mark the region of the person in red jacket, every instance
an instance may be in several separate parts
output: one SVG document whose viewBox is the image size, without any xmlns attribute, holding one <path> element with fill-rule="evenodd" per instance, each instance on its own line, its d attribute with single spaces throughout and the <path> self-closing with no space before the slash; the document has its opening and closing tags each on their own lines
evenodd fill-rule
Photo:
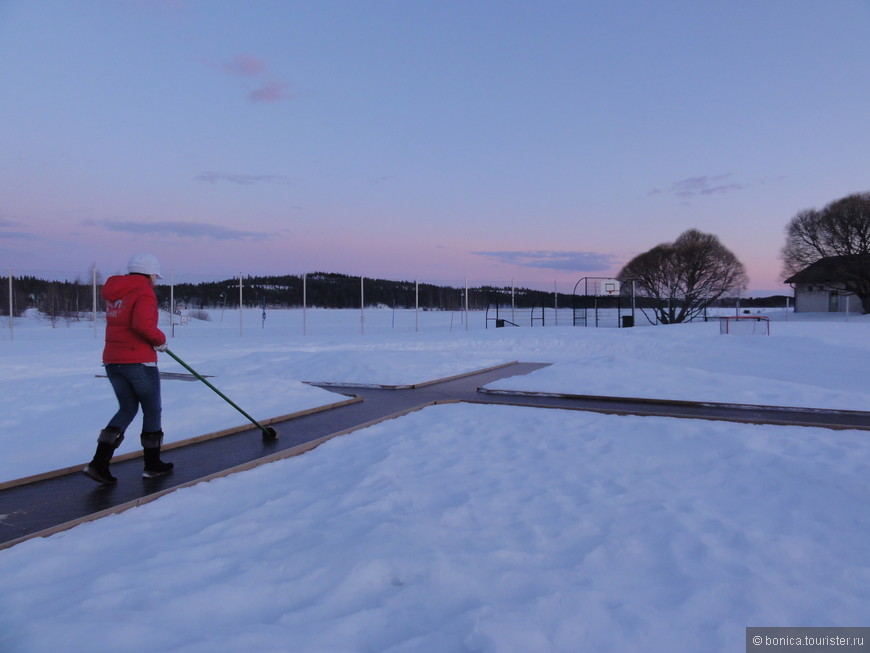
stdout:
<svg viewBox="0 0 870 653">
<path fill-rule="evenodd" d="M 143 416 L 141 439 L 144 455 L 144 477 L 148 478 L 169 473 L 174 465 L 159 459 L 163 438 L 161 418 L 162 409 L 159 372 L 157 366 L 157 351 L 166 351 L 166 336 L 158 327 L 158 305 L 153 285 L 160 276 L 160 267 L 156 258 L 149 254 L 136 254 L 128 261 L 128 275 L 111 276 L 105 283 L 101 294 L 106 303 L 106 328 L 103 364 L 119 404 L 118 410 L 99 434 L 97 448 L 92 461 L 83 469 L 83 474 L 104 485 L 114 485 L 118 480 L 109 472 L 109 462 L 124 438 L 124 432 L 133 420 L 141 405 Z"/>
</svg>

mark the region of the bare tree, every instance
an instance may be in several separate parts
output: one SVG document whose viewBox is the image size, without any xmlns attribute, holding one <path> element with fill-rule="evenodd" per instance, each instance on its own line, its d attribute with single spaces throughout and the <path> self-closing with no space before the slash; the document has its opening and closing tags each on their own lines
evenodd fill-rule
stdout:
<svg viewBox="0 0 870 653">
<path fill-rule="evenodd" d="M 716 236 L 692 229 L 683 233 L 672 243 L 663 243 L 637 256 L 622 268 L 618 276 L 622 282 L 634 281 L 637 295 L 646 298 L 658 321 L 666 324 L 690 321 L 701 313 L 709 303 L 717 300 L 725 294 L 744 289 L 747 283 L 745 267 L 730 250 L 723 246 Z"/>
<path fill-rule="evenodd" d="M 786 226 L 786 241 L 781 252 L 784 279 L 824 258 L 835 257 L 831 267 L 836 270 L 837 278 L 829 281 L 841 281 L 846 291 L 855 293 L 861 300 L 866 313 L 870 308 L 870 192 L 850 195 L 830 203 L 821 210 L 810 209 L 799 212 Z"/>
</svg>

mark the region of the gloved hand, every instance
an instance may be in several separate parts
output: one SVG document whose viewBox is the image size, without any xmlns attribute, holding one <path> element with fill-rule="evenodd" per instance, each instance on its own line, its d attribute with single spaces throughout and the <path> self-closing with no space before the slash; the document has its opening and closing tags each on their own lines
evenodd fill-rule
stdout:
<svg viewBox="0 0 870 653">
<path fill-rule="evenodd" d="M 164 344 L 154 346 L 154 350 L 159 352 L 163 352 L 167 351 L 168 347 L 168 343 L 162 343 Z"/>
</svg>

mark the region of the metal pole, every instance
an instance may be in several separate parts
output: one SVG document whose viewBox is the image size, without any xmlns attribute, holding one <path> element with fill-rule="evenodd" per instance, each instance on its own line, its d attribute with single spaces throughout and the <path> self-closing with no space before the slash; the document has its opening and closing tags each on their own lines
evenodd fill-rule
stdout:
<svg viewBox="0 0 870 653">
<path fill-rule="evenodd" d="M 12 265 L 9 268 L 8 282 L 9 310 L 9 320 L 10 340 L 14 339 L 13 314 L 14 309 L 13 306 L 13 298 Z"/>
<path fill-rule="evenodd" d="M 364 325 L 365 321 L 364 304 L 364 278 L 365 277 L 361 276 L 360 281 L 360 293 L 361 301 L 360 305 L 361 307 L 360 320 L 361 326 L 361 335 L 364 335 Z"/>
<path fill-rule="evenodd" d="M 303 335 L 307 335 L 307 273 L 303 273 Z"/>
<path fill-rule="evenodd" d="M 469 327 L 468 323 L 469 319 L 469 311 L 468 280 L 466 276 L 465 281 L 465 330 L 468 331 Z"/>
<path fill-rule="evenodd" d="M 174 312 L 175 308 L 174 291 L 174 270 L 170 274 L 170 310 L 169 308 L 170 320 L 171 335 L 174 339 L 175 333 L 175 328 Z"/>
<path fill-rule="evenodd" d="M 97 274 L 96 265 L 94 265 L 92 271 L 92 303 L 93 323 L 94 337 L 97 338 Z"/>
<path fill-rule="evenodd" d="M 553 323 L 555 326 L 559 326 L 559 292 L 558 281 L 553 281 L 553 314 L 554 318 Z"/>
<path fill-rule="evenodd" d="M 636 295 L 635 280 L 631 280 L 632 303 L 632 315 L 634 316 L 635 311 L 636 307 L 636 301 L 635 303 Z"/>
<path fill-rule="evenodd" d="M 419 278 L 415 278 L 415 332 L 419 332 Z"/>
<path fill-rule="evenodd" d="M 244 335 L 243 334 L 243 284 L 242 273 L 240 273 L 239 278 L 239 306 L 240 328 L 240 336 Z"/>
</svg>

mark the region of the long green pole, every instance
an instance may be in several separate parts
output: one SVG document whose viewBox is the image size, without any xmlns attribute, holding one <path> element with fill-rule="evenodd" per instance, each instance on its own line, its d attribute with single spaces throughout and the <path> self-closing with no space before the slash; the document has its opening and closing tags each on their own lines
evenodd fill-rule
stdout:
<svg viewBox="0 0 870 653">
<path fill-rule="evenodd" d="M 166 348 L 165 352 L 197 378 L 243 415 L 263 432 L 263 439 L 270 440 L 277 438 L 277 433 L 273 428 L 262 425 L 218 389 L 205 378 L 197 372 L 170 350 Z"/>
</svg>

